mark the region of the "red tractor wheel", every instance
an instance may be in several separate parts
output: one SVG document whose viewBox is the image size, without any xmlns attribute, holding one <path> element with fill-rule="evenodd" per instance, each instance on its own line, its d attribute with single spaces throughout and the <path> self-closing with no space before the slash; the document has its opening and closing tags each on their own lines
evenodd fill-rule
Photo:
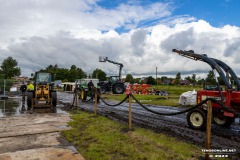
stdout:
<svg viewBox="0 0 240 160">
<path fill-rule="evenodd" d="M 213 120 L 214 124 L 216 124 L 220 126 L 227 127 L 231 126 L 234 121 L 234 118 L 226 117 L 222 115 L 223 116 L 215 115 L 217 116 L 213 116 Z"/>
</svg>

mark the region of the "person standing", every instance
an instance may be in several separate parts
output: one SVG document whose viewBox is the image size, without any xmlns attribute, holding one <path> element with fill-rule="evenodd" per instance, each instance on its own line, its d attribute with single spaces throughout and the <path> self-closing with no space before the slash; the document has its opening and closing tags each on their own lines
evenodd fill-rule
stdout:
<svg viewBox="0 0 240 160">
<path fill-rule="evenodd" d="M 20 92 L 21 91 L 23 96 L 24 96 L 27 89 L 27 87 L 23 81 L 22 84 L 20 88 Z"/>
<path fill-rule="evenodd" d="M 90 82 L 87 84 L 89 92 L 90 91 L 92 91 L 92 89 L 94 86 L 93 82 L 92 81 L 91 79 Z"/>
<path fill-rule="evenodd" d="M 34 90 L 34 86 L 30 81 L 27 86 L 27 90 Z"/>
<path fill-rule="evenodd" d="M 93 99 L 94 98 L 94 94 L 95 94 L 93 89 L 94 87 L 94 85 L 91 79 L 90 82 L 86 85 L 88 86 L 88 90 L 91 94 L 91 98 Z"/>
</svg>

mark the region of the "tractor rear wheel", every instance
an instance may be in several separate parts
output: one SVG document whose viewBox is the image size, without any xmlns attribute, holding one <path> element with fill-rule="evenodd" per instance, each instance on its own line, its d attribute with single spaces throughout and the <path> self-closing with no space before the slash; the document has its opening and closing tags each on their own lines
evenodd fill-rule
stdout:
<svg viewBox="0 0 240 160">
<path fill-rule="evenodd" d="M 33 93 L 32 92 L 28 92 L 27 95 L 27 108 L 29 111 L 32 107 L 33 95 Z"/>
<path fill-rule="evenodd" d="M 199 109 L 190 110 L 192 111 L 188 112 L 187 116 L 187 120 L 188 124 L 190 127 L 190 128 L 198 130 L 204 130 L 206 129 L 206 125 L 207 117 L 205 111 L 203 109 L 197 108 Z"/>
<path fill-rule="evenodd" d="M 219 118 L 218 116 L 214 116 L 213 119 L 214 124 L 216 124 L 220 126 L 227 127 L 231 126 L 234 121 L 234 118 L 226 118 L 228 117 Z"/>
<path fill-rule="evenodd" d="M 120 83 L 118 83 L 114 85 L 113 88 L 113 93 L 116 94 L 123 94 L 124 92 L 124 85 Z"/>
</svg>

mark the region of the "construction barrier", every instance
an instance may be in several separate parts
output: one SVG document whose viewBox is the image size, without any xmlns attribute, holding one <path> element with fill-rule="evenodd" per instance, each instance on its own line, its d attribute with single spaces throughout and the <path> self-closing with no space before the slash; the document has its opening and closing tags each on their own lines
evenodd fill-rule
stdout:
<svg viewBox="0 0 240 160">
<path fill-rule="evenodd" d="M 142 94 L 146 95 L 144 94 L 149 94 L 149 92 L 150 84 L 131 84 L 127 85 L 125 93 L 128 94 Z"/>
</svg>

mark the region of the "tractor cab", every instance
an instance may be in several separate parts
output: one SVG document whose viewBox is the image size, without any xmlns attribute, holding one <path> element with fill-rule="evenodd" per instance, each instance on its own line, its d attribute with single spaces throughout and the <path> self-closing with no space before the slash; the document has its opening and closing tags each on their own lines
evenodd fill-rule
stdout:
<svg viewBox="0 0 240 160">
<path fill-rule="evenodd" d="M 36 84 L 51 84 L 52 82 L 52 75 L 49 73 L 43 73 L 39 72 L 36 76 L 36 81 L 35 79 Z"/>
<path fill-rule="evenodd" d="M 119 76 L 110 76 L 109 78 L 109 82 L 113 83 L 112 84 L 119 81 Z"/>
</svg>

